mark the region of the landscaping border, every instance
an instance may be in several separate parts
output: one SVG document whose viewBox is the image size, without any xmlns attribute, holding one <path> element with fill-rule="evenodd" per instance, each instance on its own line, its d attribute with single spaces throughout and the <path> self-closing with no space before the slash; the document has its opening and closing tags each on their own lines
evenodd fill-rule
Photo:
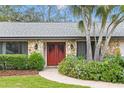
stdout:
<svg viewBox="0 0 124 93">
<path fill-rule="evenodd" d="M 36 70 L 1 70 L 0 72 L 0 76 L 13 76 L 26 75 L 38 75 L 38 71 Z"/>
</svg>

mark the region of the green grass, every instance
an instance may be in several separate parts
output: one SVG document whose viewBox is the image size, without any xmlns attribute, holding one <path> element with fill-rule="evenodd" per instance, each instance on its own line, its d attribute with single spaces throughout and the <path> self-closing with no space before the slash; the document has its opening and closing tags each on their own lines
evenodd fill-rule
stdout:
<svg viewBox="0 0 124 93">
<path fill-rule="evenodd" d="M 33 75 L 35 76 L 12 76 L 4 77 L 0 77 L 0 88 L 89 88 L 86 86 L 73 85 L 69 84 L 60 83 L 53 81 L 51 81 L 37 75 Z"/>
</svg>

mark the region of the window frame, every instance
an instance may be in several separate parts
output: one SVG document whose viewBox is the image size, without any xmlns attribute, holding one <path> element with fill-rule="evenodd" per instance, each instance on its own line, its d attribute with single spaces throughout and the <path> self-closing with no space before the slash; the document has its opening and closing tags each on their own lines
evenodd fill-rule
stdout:
<svg viewBox="0 0 124 93">
<path fill-rule="evenodd" d="M 2 52 L 0 54 L 28 54 L 28 42 L 25 41 L 22 41 L 22 42 L 21 41 L 20 42 L 19 41 L 18 42 L 15 41 L 15 42 L 13 41 L 12 42 L 6 41 L 6 42 L 0 42 L 2 46 L 1 50 L 2 49 Z M 14 44 L 14 43 L 17 44 L 17 49 L 19 49 L 17 50 L 18 52 L 17 53 L 7 53 L 7 43 L 10 43 L 10 44 L 13 43 Z M 24 47 L 23 49 L 22 47 Z M 24 50 L 26 50 L 25 52 Z M 25 48 L 27 48 L 25 49 Z M 19 48 L 20 48 L 20 49 Z"/>
</svg>

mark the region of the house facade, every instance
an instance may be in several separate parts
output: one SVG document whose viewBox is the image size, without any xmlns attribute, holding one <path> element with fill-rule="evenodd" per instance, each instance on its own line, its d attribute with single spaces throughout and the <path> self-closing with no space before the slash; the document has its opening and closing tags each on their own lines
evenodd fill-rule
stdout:
<svg viewBox="0 0 124 93">
<path fill-rule="evenodd" d="M 77 23 L 21 23 L 15 22 L 17 23 L 5 22 L 1 22 L 0 25 L 0 54 L 26 54 L 30 55 L 32 52 L 37 51 L 41 53 L 42 54 L 44 58 L 46 63 L 45 66 L 56 66 L 62 59 L 68 55 L 73 55 L 82 56 L 86 57 L 86 43 L 85 34 L 81 32 L 78 28 L 78 27 Z M 120 25 L 113 34 L 110 44 L 110 45 L 108 48 L 108 53 L 112 54 L 115 48 L 120 48 L 121 52 L 121 55 L 124 56 L 124 34 L 123 29 L 124 29 L 123 25 Z M 92 39 L 92 51 L 94 51 L 94 40 Z M 91 39 L 95 35 L 91 34 Z"/>
</svg>

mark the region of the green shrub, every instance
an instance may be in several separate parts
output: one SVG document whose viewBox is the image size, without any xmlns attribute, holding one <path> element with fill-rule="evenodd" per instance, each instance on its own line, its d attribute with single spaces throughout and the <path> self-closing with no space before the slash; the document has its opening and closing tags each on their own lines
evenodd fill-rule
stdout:
<svg viewBox="0 0 124 93">
<path fill-rule="evenodd" d="M 84 64 L 84 69 L 86 74 L 87 73 L 87 77 L 85 79 L 88 79 L 88 80 L 100 80 L 101 77 L 101 73 L 103 71 L 103 63 L 100 63 L 100 62 L 88 62 L 88 63 Z M 82 74 L 84 73 L 84 71 L 83 72 Z M 85 77 L 85 75 L 83 75 Z M 83 70 L 83 69 L 82 70 Z"/>
<path fill-rule="evenodd" d="M 73 77 L 78 78 L 78 77 L 77 73 L 76 73 L 78 69 L 74 69 L 77 67 L 75 67 L 76 65 L 75 64 L 79 63 L 77 64 L 84 62 L 85 61 L 84 58 L 73 56 L 75 55 L 69 55 L 71 56 L 67 56 L 64 60 L 63 59 L 61 63 L 60 61 L 60 64 L 58 66 L 59 69 L 58 69 L 60 73 L 64 74 L 65 75 Z"/>
<path fill-rule="evenodd" d="M 120 82 L 118 81 L 122 80 L 123 76 L 124 78 L 123 73 L 123 69 L 120 65 L 116 64 L 112 63 L 114 64 L 110 63 L 107 63 L 109 64 L 104 64 L 104 67 L 107 69 L 104 69 L 103 73 L 102 71 L 102 75 L 101 79 L 102 81 L 113 82 Z"/>
<path fill-rule="evenodd" d="M 114 56 L 106 56 L 103 61 L 106 62 L 108 62 L 118 64 L 123 67 L 124 67 L 124 58 L 121 56 L 118 55 Z"/>
<path fill-rule="evenodd" d="M 44 67 L 45 62 L 43 56 L 40 54 L 42 53 L 34 52 L 29 56 L 29 65 L 28 63 L 29 69 L 33 69 L 42 70 Z"/>
<path fill-rule="evenodd" d="M 63 62 L 60 62 L 58 67 L 60 72 L 66 75 L 69 75 L 70 70 L 73 68 L 74 68 L 74 63 L 79 60 L 78 59 L 76 56 L 71 55 L 69 56 L 68 56 L 61 61 Z M 80 58 L 80 60 L 81 60 L 81 59 Z"/>
<path fill-rule="evenodd" d="M 77 60 L 75 61 L 71 59 L 69 58 L 71 57 L 68 57 L 66 58 L 59 64 L 58 69 L 59 72 L 65 75 L 76 78 L 88 80 L 94 80 L 98 81 L 98 80 L 110 82 L 122 82 L 122 83 L 124 82 L 124 78 L 123 69 L 120 65 L 116 63 L 104 62 L 97 62 L 93 61 L 87 62 L 84 60 L 80 61 L 82 60 Z"/>
<path fill-rule="evenodd" d="M 16 70 L 21 69 L 27 69 L 28 56 L 24 54 L 0 54 L 0 64 L 2 67 L 2 69 L 18 69 Z"/>
</svg>

